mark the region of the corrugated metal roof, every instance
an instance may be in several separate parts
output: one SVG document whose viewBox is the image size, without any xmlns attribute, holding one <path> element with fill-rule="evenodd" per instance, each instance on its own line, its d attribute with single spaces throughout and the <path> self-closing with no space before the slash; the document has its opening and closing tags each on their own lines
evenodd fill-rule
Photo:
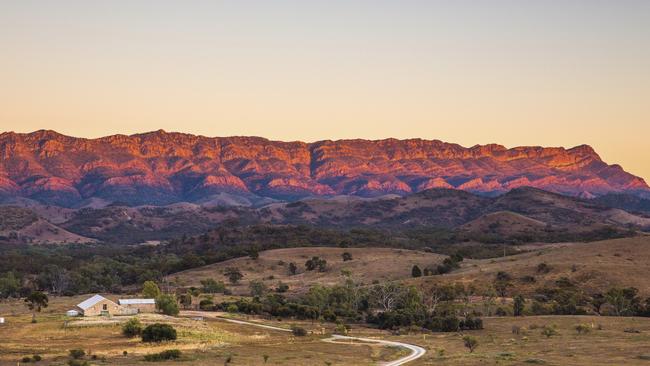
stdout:
<svg viewBox="0 0 650 366">
<path fill-rule="evenodd" d="M 117 304 L 123 305 L 142 304 L 155 304 L 155 299 L 119 299 Z"/>
<path fill-rule="evenodd" d="M 85 310 L 91 307 L 101 301 L 107 299 L 100 295 L 95 295 L 90 298 L 78 304 L 77 306 L 82 309 Z"/>
</svg>

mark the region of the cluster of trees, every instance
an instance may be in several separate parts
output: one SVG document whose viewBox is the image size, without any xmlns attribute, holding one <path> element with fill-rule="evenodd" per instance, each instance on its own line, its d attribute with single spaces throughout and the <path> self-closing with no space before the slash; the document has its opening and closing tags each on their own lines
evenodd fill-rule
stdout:
<svg viewBox="0 0 650 366">
<path fill-rule="evenodd" d="M 215 304 L 210 300 L 201 300 L 200 307 L 205 310 L 216 310 L 274 317 L 283 317 L 307 320 L 321 320 L 331 322 L 365 322 L 373 324 L 383 329 L 397 329 L 401 327 L 416 326 L 436 331 L 450 331 L 482 329 L 483 323 L 477 315 L 469 309 L 468 299 L 459 295 L 466 292 L 462 285 L 436 287 L 426 291 L 414 287 L 395 283 L 377 284 L 370 287 L 360 285 L 347 278 L 343 284 L 332 286 L 313 285 L 306 294 L 290 299 L 279 293 L 267 293 L 259 292 L 251 299 L 242 299 Z"/>
<path fill-rule="evenodd" d="M 460 268 L 460 262 L 462 262 L 464 258 L 458 251 L 443 260 L 442 264 L 440 264 L 432 268 L 431 267 L 427 267 L 422 271 L 419 266 L 415 265 L 413 266 L 411 271 L 412 277 L 430 276 L 435 275 L 445 274 L 450 272 L 456 269 Z"/>
</svg>

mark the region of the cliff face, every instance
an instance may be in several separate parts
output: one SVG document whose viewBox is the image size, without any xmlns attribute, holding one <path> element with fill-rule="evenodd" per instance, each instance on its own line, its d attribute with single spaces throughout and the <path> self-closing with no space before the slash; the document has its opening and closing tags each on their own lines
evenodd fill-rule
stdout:
<svg viewBox="0 0 650 366">
<path fill-rule="evenodd" d="M 52 131 L 39 131 L 28 134 L 4 133 L 0 135 L 0 195 L 29 197 L 47 203 L 68 206 L 93 197 L 133 204 L 164 204 L 181 201 L 200 201 L 222 192 L 288 199 L 312 195 L 328 195 L 343 194 L 370 196 L 392 193 L 405 194 L 432 188 L 455 188 L 479 193 L 496 194 L 521 186 L 530 186 L 565 194 L 589 197 L 613 192 L 646 193 L 650 191 L 644 180 L 625 172 L 620 166 L 605 164 L 592 148 L 586 145 L 570 148 L 517 147 L 510 149 L 495 144 L 468 148 L 435 140 L 402 140 L 390 139 L 377 141 L 359 140 L 321 141 L 313 143 L 271 141 L 256 137 L 237 137 L 213 138 L 160 131 L 129 136 L 117 135 L 94 139 L 68 137 Z"/>
</svg>

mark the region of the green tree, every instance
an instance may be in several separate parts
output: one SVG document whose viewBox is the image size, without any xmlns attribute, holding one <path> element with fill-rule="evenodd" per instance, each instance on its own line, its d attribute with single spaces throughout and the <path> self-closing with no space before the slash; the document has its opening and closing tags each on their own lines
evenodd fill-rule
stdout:
<svg viewBox="0 0 650 366">
<path fill-rule="evenodd" d="M 192 293 L 188 292 L 184 294 L 181 294 L 179 297 L 179 301 L 183 308 L 187 309 L 191 307 L 192 303 Z"/>
<path fill-rule="evenodd" d="M 0 277 L 0 298 L 16 297 L 18 295 L 18 291 L 20 287 L 20 282 L 13 272 L 8 272 Z"/>
<path fill-rule="evenodd" d="M 411 273 L 412 277 L 417 278 L 415 277 L 420 277 L 422 276 L 422 272 L 420 268 L 416 265 L 415 264 L 412 268 L 412 272 Z"/>
<path fill-rule="evenodd" d="M 236 284 L 244 277 L 240 270 L 238 268 L 232 267 L 228 267 L 224 272 L 224 274 L 232 284 Z"/>
<path fill-rule="evenodd" d="M 258 280 L 251 280 L 249 284 L 250 292 L 251 292 L 251 296 L 256 297 L 261 297 L 266 293 L 268 289 L 267 287 L 262 281 Z"/>
<path fill-rule="evenodd" d="M 524 297 L 520 295 L 516 295 L 514 298 L 513 305 L 513 315 L 515 316 L 519 316 L 523 315 L 523 313 L 525 305 L 525 301 Z"/>
<path fill-rule="evenodd" d="M 223 293 L 225 290 L 225 284 L 221 281 L 216 281 L 215 279 L 209 278 L 208 279 L 202 280 L 200 282 L 203 288 L 203 292 L 206 293 Z"/>
<path fill-rule="evenodd" d="M 175 297 L 169 294 L 164 294 L 159 296 L 156 300 L 156 308 L 164 314 L 174 316 L 178 315 L 179 311 L 179 307 Z"/>
<path fill-rule="evenodd" d="M 606 300 L 614 308 L 615 315 L 619 316 L 634 315 L 639 309 L 641 300 L 637 295 L 639 291 L 635 288 L 631 287 L 629 288 L 611 288 L 605 295 Z"/>
<path fill-rule="evenodd" d="M 24 301 L 29 309 L 32 310 L 32 323 L 36 323 L 36 312 L 41 312 L 42 308 L 48 307 L 48 299 L 47 295 L 40 291 L 36 291 L 31 293 Z"/>
<path fill-rule="evenodd" d="M 288 268 L 289 266 L 289 271 L 291 275 L 296 275 L 298 270 L 298 269 L 297 265 L 293 262 L 290 262 Z"/>
<path fill-rule="evenodd" d="M 142 292 L 144 297 L 147 298 L 151 298 L 155 299 L 159 297 L 161 294 L 161 292 L 158 286 L 155 282 L 151 281 L 145 281 L 143 284 L 143 288 Z"/>
</svg>

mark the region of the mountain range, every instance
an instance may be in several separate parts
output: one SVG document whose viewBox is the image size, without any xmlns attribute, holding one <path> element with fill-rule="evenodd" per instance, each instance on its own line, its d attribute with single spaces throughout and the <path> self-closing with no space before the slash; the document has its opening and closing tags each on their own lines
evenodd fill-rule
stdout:
<svg viewBox="0 0 650 366">
<path fill-rule="evenodd" d="M 258 137 L 208 137 L 160 131 L 128 136 L 116 135 L 93 139 L 69 137 L 47 129 L 25 134 L 9 132 L 0 134 L 0 201 L 22 198 L 64 207 L 77 207 L 118 202 L 124 205 L 166 205 L 178 202 L 208 203 L 228 199 L 243 202 L 248 205 L 265 204 L 279 200 L 295 200 L 312 196 L 332 197 L 339 195 L 374 197 L 390 194 L 406 195 L 434 188 L 458 189 L 487 196 L 496 196 L 517 187 L 529 186 L 567 195 L 589 198 L 614 193 L 623 193 L 650 197 L 650 189 L 644 180 L 627 172 L 621 166 L 606 164 L 590 146 L 583 145 L 567 149 L 559 147 L 517 147 L 509 149 L 495 144 L 467 147 L 435 140 L 327 140 L 310 143 L 273 141 Z"/>
</svg>

